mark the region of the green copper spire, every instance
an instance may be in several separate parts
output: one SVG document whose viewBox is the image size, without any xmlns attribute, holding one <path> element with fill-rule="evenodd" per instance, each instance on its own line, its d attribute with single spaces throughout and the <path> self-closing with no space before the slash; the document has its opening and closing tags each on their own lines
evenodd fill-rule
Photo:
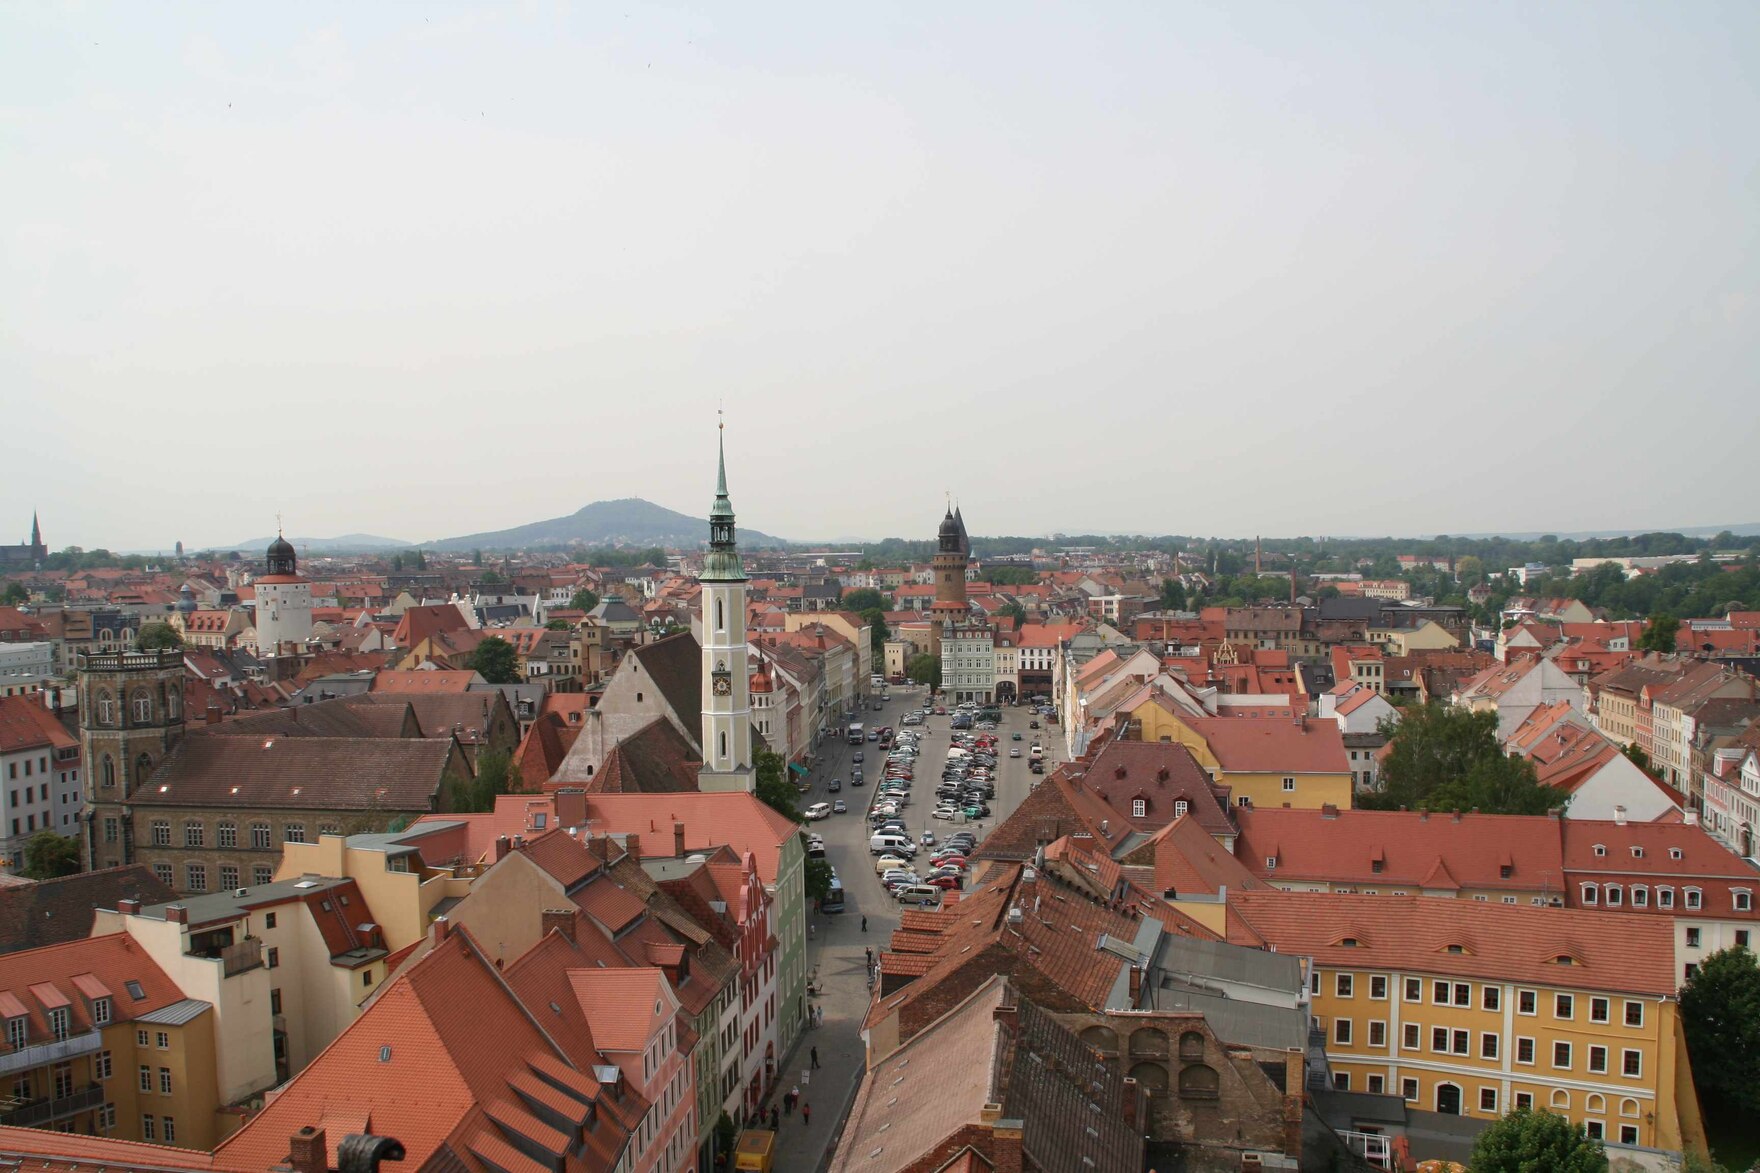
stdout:
<svg viewBox="0 0 1760 1173">
<path fill-rule="evenodd" d="M 717 494 L 710 513 L 710 547 L 705 560 L 701 581 L 715 581 L 734 582 L 746 580 L 737 547 L 735 533 L 735 517 L 728 493 L 726 480 L 724 442 L 724 424 L 718 424 L 718 473 Z"/>
</svg>

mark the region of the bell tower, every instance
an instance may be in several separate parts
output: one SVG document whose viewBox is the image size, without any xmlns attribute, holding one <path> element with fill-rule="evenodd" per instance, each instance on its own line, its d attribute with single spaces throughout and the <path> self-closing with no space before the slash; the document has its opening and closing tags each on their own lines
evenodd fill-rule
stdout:
<svg viewBox="0 0 1760 1173">
<path fill-rule="evenodd" d="M 727 491 L 724 449 L 724 425 L 718 425 L 718 488 L 710 516 L 710 542 L 700 577 L 702 646 L 701 736 L 703 763 L 699 776 L 700 791 L 755 791 L 755 771 L 751 741 L 750 681 L 747 654 L 747 578 L 737 549 L 734 514 Z"/>
<path fill-rule="evenodd" d="M 184 665 L 181 648 L 88 653 L 79 658 L 78 673 L 80 732 L 86 776 L 86 864 L 89 870 L 135 863 L 130 800 L 182 738 L 184 731 L 183 695 Z"/>
</svg>

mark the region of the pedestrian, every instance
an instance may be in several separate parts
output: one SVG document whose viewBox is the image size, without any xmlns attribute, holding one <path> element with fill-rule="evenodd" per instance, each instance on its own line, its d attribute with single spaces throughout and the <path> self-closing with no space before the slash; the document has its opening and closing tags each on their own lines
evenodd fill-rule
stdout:
<svg viewBox="0 0 1760 1173">
<path fill-rule="evenodd" d="M 792 1112 L 793 1106 L 801 1102 L 801 1095 L 797 1084 L 791 1088 L 790 1097 L 790 1109 Z"/>
<path fill-rule="evenodd" d="M 804 1102 L 801 1104 L 801 1112 L 803 1121 L 803 1125 L 810 1125 L 810 1105 Z"/>
<path fill-rule="evenodd" d="M 820 1064 L 816 1047 L 810 1048 L 811 1065 L 813 1069 L 820 1069 Z"/>
<path fill-rule="evenodd" d="M 865 915 L 861 919 L 861 932 L 864 933 L 867 931 L 867 919 Z"/>
<path fill-rule="evenodd" d="M 871 947 L 865 947 L 864 951 L 865 953 L 867 966 L 871 967 L 873 963 L 873 953 Z"/>
<path fill-rule="evenodd" d="M 773 1104 L 770 1110 L 769 1119 L 770 1131 L 776 1131 L 779 1127 L 779 1109 Z"/>
</svg>

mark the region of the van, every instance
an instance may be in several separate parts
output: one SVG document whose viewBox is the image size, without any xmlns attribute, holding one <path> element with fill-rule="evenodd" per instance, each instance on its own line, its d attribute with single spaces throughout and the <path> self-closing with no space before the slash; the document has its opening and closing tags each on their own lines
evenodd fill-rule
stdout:
<svg viewBox="0 0 1760 1173">
<path fill-rule="evenodd" d="M 920 906 L 936 905 L 940 902 L 942 890 L 936 886 L 923 884 L 907 884 L 898 888 L 895 895 L 900 904 L 914 904 Z"/>
<path fill-rule="evenodd" d="M 878 855 L 890 852 L 900 852 L 915 855 L 915 847 L 906 836 L 896 833 L 877 833 L 870 838 L 869 845 L 871 854 Z"/>
</svg>

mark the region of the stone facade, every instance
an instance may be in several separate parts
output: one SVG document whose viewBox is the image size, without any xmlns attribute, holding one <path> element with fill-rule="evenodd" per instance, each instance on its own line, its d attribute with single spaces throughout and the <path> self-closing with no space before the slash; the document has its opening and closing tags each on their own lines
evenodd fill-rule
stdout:
<svg viewBox="0 0 1760 1173">
<path fill-rule="evenodd" d="M 78 683 L 82 757 L 87 769 L 85 863 L 88 870 L 131 862 L 128 801 L 183 737 L 183 654 L 179 648 L 147 651 L 122 651 L 88 654 L 80 657 Z"/>
</svg>

